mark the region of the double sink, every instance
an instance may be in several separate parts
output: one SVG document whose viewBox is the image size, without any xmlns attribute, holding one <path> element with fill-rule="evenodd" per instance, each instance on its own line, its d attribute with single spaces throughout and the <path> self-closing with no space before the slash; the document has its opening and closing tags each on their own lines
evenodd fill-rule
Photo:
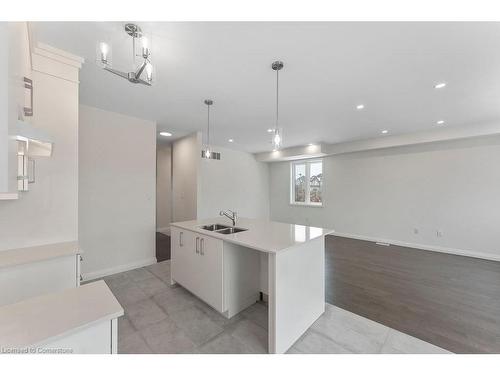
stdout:
<svg viewBox="0 0 500 375">
<path fill-rule="evenodd" d="M 211 231 L 222 234 L 232 234 L 240 232 L 246 231 L 247 229 L 235 227 L 232 227 L 219 224 L 209 224 L 201 226 L 201 229 Z"/>
</svg>

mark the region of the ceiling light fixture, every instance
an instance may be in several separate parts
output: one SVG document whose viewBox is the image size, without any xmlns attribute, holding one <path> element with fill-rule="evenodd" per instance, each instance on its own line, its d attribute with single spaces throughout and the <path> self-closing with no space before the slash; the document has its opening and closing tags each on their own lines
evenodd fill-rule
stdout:
<svg viewBox="0 0 500 375">
<path fill-rule="evenodd" d="M 381 133 L 383 134 L 387 134 L 388 132 L 388 130 L 382 130 Z"/>
<path fill-rule="evenodd" d="M 235 141 L 232 139 L 228 139 L 228 142 L 232 143 Z"/>
<path fill-rule="evenodd" d="M 275 126 L 272 132 L 272 140 L 273 150 L 279 150 L 282 146 L 282 128 L 280 131 L 279 124 L 279 71 L 282 69 L 284 65 L 282 61 L 274 61 L 271 66 L 274 71 L 276 71 L 276 121 Z"/>
<path fill-rule="evenodd" d="M 443 82 L 435 84 L 434 88 L 436 89 L 440 89 L 445 87 L 446 85 L 446 83 Z"/>
<path fill-rule="evenodd" d="M 172 135 L 171 133 L 167 132 L 160 132 L 159 134 L 162 136 L 167 137 L 171 137 Z"/>
<path fill-rule="evenodd" d="M 364 109 L 365 106 L 362 104 L 360 104 L 355 107 L 357 108 L 355 109 L 360 110 Z"/>
<path fill-rule="evenodd" d="M 438 125 L 442 125 L 446 122 L 444 120 L 440 120 L 435 123 Z"/>
<path fill-rule="evenodd" d="M 207 141 L 206 145 L 202 154 L 203 157 L 209 159 L 212 157 L 212 152 L 210 148 L 210 106 L 213 105 L 213 100 L 209 99 L 204 100 L 204 102 L 207 106 Z"/>
<path fill-rule="evenodd" d="M 274 129 L 271 128 L 267 129 L 268 134 L 269 133 L 272 133 L 274 131 L 272 130 Z"/>
<path fill-rule="evenodd" d="M 138 25 L 130 23 L 125 24 L 125 32 L 132 37 L 133 62 L 138 56 L 143 59 L 141 63 L 135 71 L 125 72 L 112 68 L 111 63 L 111 47 L 106 43 L 101 41 L 98 45 L 98 58 L 104 70 L 119 76 L 127 80 L 132 83 L 138 84 L 138 83 L 151 86 L 153 81 L 153 67 L 151 63 L 151 54 L 149 42 Z M 141 53 L 137 55 L 136 48 L 136 39 L 140 39 L 142 43 Z M 141 78 L 144 72 L 145 76 L 145 79 Z"/>
</svg>

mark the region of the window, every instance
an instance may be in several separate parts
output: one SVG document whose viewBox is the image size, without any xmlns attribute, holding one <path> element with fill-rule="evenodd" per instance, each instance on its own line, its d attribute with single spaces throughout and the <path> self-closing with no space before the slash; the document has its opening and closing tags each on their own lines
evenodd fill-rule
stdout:
<svg viewBox="0 0 500 375">
<path fill-rule="evenodd" d="M 291 204 L 322 206 L 323 201 L 322 198 L 322 160 L 312 160 L 308 161 L 291 162 Z"/>
</svg>

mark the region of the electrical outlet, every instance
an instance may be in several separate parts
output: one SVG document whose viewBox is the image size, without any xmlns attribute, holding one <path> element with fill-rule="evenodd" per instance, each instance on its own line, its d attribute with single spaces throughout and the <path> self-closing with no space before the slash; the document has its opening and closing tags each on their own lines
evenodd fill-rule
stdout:
<svg viewBox="0 0 500 375">
<path fill-rule="evenodd" d="M 436 232 L 436 236 L 439 237 L 443 237 L 443 231 L 441 230 L 437 230 Z"/>
</svg>

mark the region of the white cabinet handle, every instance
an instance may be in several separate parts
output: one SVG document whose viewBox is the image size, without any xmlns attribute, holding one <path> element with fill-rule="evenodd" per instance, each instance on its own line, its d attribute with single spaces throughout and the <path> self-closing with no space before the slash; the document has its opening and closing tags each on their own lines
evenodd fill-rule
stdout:
<svg viewBox="0 0 500 375">
<path fill-rule="evenodd" d="M 200 254 L 203 255 L 204 255 L 204 238 L 202 238 L 200 242 Z"/>
<path fill-rule="evenodd" d="M 182 248 L 183 244 L 183 232 L 180 232 L 179 235 L 179 244 Z"/>
<path fill-rule="evenodd" d="M 196 241 L 195 248 L 196 253 L 199 254 L 199 241 L 200 243 L 199 239 L 200 241 L 199 237 L 196 237 Z"/>
</svg>

